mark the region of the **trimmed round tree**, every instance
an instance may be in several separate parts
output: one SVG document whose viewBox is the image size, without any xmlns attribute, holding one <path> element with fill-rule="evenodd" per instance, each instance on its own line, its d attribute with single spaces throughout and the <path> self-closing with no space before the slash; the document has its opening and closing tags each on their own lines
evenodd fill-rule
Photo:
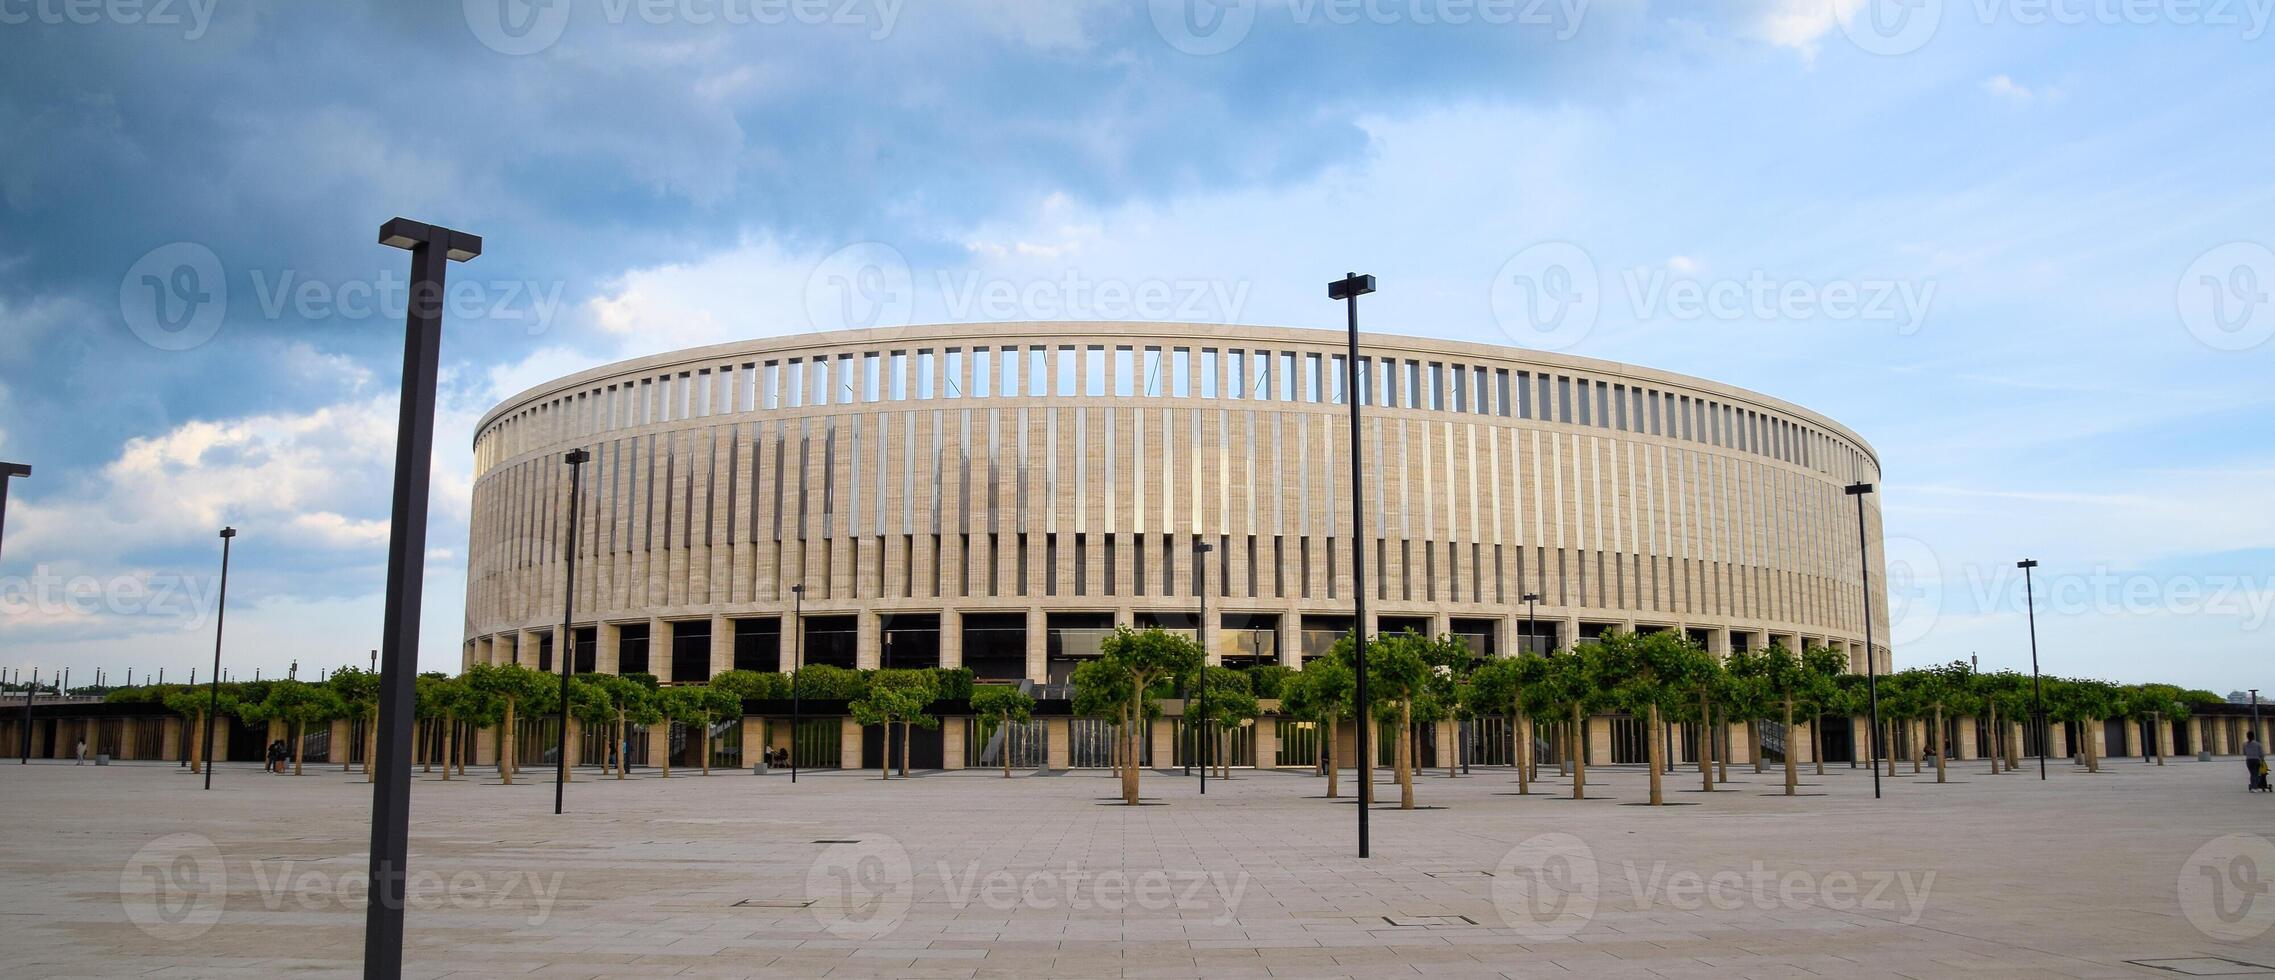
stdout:
<svg viewBox="0 0 2275 980">
<path fill-rule="evenodd" d="M 987 719 L 993 723 L 994 732 L 1002 734 L 1003 742 L 1000 758 L 1004 778 L 1011 778 L 1011 725 L 1029 723 L 1036 700 L 1018 688 L 1007 685 L 987 685 L 975 688 L 970 700 L 970 705 L 975 716 Z"/>
<path fill-rule="evenodd" d="M 1196 640 L 1156 628 L 1137 630 L 1121 627 L 1103 641 L 1100 662 L 1108 673 L 1120 679 L 1112 688 L 1118 693 L 1118 716 L 1124 721 L 1123 738 L 1127 748 L 1122 776 L 1123 803 L 1133 806 L 1139 804 L 1142 725 L 1154 708 L 1155 686 L 1178 675 L 1195 671 L 1203 661 L 1204 653 Z"/>
</svg>

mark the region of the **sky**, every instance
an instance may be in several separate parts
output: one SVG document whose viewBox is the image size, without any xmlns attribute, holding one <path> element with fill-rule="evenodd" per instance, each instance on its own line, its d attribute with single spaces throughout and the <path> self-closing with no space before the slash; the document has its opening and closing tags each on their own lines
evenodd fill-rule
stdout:
<svg viewBox="0 0 2275 980">
<path fill-rule="evenodd" d="M 1850 426 L 1879 452 L 1897 664 L 2030 668 L 2021 557 L 2035 558 L 2038 652 L 2049 674 L 2273 690 L 2275 307 L 2275 129 L 2275 0 L 1153 0 L 828 0 L 476 0 L 427 4 L 0 1 L 0 457 L 36 467 L 11 487 L 0 551 L 0 669 L 181 679 L 213 657 L 222 525 L 236 525 L 225 633 L 232 676 L 363 663 L 379 638 L 407 255 L 374 243 L 380 223 L 398 214 L 483 235 L 484 255 L 453 270 L 437 428 L 419 665 L 455 671 L 462 635 L 472 426 L 484 411 L 531 384 L 604 362 L 696 344 L 881 323 L 1113 318 L 1338 327 L 1324 284 L 1350 270 L 1379 277 L 1363 311 L 1370 330 L 1557 350 L 1703 376 L 1799 403 Z"/>
</svg>

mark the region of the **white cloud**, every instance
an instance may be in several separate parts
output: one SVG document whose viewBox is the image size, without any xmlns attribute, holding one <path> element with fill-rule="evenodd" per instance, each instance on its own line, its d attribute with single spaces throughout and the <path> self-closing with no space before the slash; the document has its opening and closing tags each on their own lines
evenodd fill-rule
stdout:
<svg viewBox="0 0 2275 980">
<path fill-rule="evenodd" d="M 1792 49 L 1802 54 L 1805 59 L 1813 60 L 1823 37 L 1855 17 L 1867 0 L 1770 0 L 1760 6 L 1748 28 L 1749 35 L 1771 44 Z"/>
<path fill-rule="evenodd" d="M 2058 88 L 2046 87 L 2035 90 L 2019 83 L 2006 74 L 1999 74 L 1983 81 L 1982 88 L 1985 92 L 2010 104 L 2019 106 L 2040 102 L 2050 102 L 2058 100 L 2062 93 Z"/>
</svg>

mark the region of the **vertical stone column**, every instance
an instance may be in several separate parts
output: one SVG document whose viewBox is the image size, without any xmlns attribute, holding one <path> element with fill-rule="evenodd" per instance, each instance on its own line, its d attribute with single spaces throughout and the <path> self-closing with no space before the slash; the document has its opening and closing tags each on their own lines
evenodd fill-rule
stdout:
<svg viewBox="0 0 2275 980">
<path fill-rule="evenodd" d="M 1602 765 L 1609 764 L 1612 756 L 1611 719 L 1601 716 L 1594 716 L 1586 719 L 1588 758 L 1590 764 Z"/>
<path fill-rule="evenodd" d="M 1048 681 L 1046 617 L 1041 609 L 1030 607 L 1027 614 L 1027 624 L 1025 633 L 1027 668 L 1027 673 L 1030 680 L 1040 683 Z M 1062 751 L 1063 730 L 1056 728 L 1050 751 L 1057 752 Z M 1063 761 L 1050 767 L 1064 768 Z"/>
<path fill-rule="evenodd" d="M 711 617 L 710 675 L 714 677 L 734 668 L 734 621 L 722 614 L 716 614 Z"/>
<path fill-rule="evenodd" d="M 670 736 L 672 725 L 668 720 L 648 727 L 647 736 L 648 748 L 647 752 L 648 764 L 660 768 L 664 763 L 670 749 Z"/>
<path fill-rule="evenodd" d="M 742 763 L 744 767 L 755 769 L 761 767 L 768 744 L 766 743 L 767 731 L 766 719 L 753 715 L 746 715 L 740 721 L 742 744 Z"/>
<path fill-rule="evenodd" d="M 2064 758 L 2074 754 L 2068 743 L 2066 728 L 2062 723 L 2049 721 L 2045 735 L 2045 754 L 2050 758 Z"/>
<path fill-rule="evenodd" d="M 1958 741 L 1954 749 L 1954 760 L 1981 759 L 1981 753 L 1978 749 L 1976 719 L 1970 716 L 1957 719 Z"/>
<path fill-rule="evenodd" d="M 672 622 L 658 618 L 650 618 L 649 656 L 649 670 L 658 680 L 659 684 L 668 684 L 678 679 L 673 676 L 673 659 L 675 631 Z"/>
<path fill-rule="evenodd" d="M 939 641 L 940 667 L 947 669 L 960 668 L 964 665 L 962 613 L 955 610 L 943 610 L 940 616 Z"/>
<path fill-rule="evenodd" d="M 1277 723 L 1275 717 L 1263 716 L 1254 721 L 1255 737 L 1255 765 L 1259 770 L 1275 767 L 1278 741 Z"/>
<path fill-rule="evenodd" d="M 863 743 L 862 728 L 851 716 L 840 718 L 841 735 L 840 766 L 845 769 L 856 770 L 862 768 L 862 757 Z"/>
<path fill-rule="evenodd" d="M 1175 721 L 1165 715 L 1151 720 L 1147 731 L 1148 749 L 1157 766 L 1166 766 L 1175 764 Z"/>
<path fill-rule="evenodd" d="M 597 623 L 592 640 L 592 667 L 596 673 L 622 673 L 617 671 L 619 644 L 623 639 L 623 630 L 619 630 L 616 623 Z"/>
<path fill-rule="evenodd" d="M 2187 721 L 2191 747 L 2196 753 L 2208 752 L 2209 748 L 2205 740 L 2205 728 L 2201 717 L 2191 716 Z"/>
<path fill-rule="evenodd" d="M 857 614 L 856 667 L 860 669 L 876 669 L 882 666 L 882 617 L 874 611 L 864 609 Z"/>
<path fill-rule="evenodd" d="M 1292 610 L 1282 612 L 1278 620 L 1275 639 L 1277 644 L 1280 664 L 1291 669 L 1300 669 L 1302 662 L 1300 616 Z"/>
<path fill-rule="evenodd" d="M 1560 632 L 1557 638 L 1560 650 L 1576 648 L 1580 638 L 1580 620 L 1575 617 L 1568 617 L 1557 624 Z"/>
<path fill-rule="evenodd" d="M 1063 717 L 1051 717 L 1044 720 L 1047 744 L 1046 755 L 1046 768 L 1054 770 L 1063 770 L 1068 768 L 1071 733 L 1070 719 Z"/>
<path fill-rule="evenodd" d="M 970 719 L 958 717 L 942 719 L 943 767 L 949 770 L 960 770 L 965 768 L 966 743 L 970 730 Z"/>
</svg>

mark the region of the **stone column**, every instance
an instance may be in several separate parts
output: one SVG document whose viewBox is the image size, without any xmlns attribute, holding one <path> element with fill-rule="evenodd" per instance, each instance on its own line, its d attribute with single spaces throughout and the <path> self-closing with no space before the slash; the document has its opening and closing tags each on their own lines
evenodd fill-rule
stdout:
<svg viewBox="0 0 2275 980">
<path fill-rule="evenodd" d="M 1282 612 L 1278 619 L 1275 640 L 1277 644 L 1280 664 L 1291 669 L 1300 669 L 1302 664 L 1300 615 L 1290 610 Z"/>
<path fill-rule="evenodd" d="M 863 746 L 862 727 L 850 716 L 840 718 L 841 736 L 840 766 L 846 769 L 857 770 L 862 768 L 862 752 Z"/>
<path fill-rule="evenodd" d="M 2065 758 L 2071 755 L 2072 751 L 2068 743 L 2066 728 L 2062 723 L 2049 720 L 2046 730 L 2044 752 L 2050 758 Z"/>
<path fill-rule="evenodd" d="M 940 615 L 939 645 L 940 659 L 939 666 L 944 669 L 960 668 L 964 665 L 962 613 L 954 610 L 944 610 Z"/>
<path fill-rule="evenodd" d="M 734 622 L 722 613 L 711 616 L 710 676 L 715 676 L 733 669 L 735 639 Z"/>
<path fill-rule="evenodd" d="M 1175 721 L 1165 715 L 1150 721 L 1147 735 L 1151 755 L 1157 765 L 1172 765 L 1175 759 Z"/>
<path fill-rule="evenodd" d="M 947 718 L 942 720 L 943 762 L 944 769 L 959 770 L 965 768 L 965 745 L 969 730 L 970 718 Z"/>
<path fill-rule="evenodd" d="M 2210 747 L 2206 744 L 2203 720 L 2199 717 L 2191 716 L 2187 721 L 2191 747 L 2194 751 L 2199 753 L 2207 751 Z"/>
<path fill-rule="evenodd" d="M 1957 719 L 1958 741 L 1954 749 L 1954 760 L 1982 758 L 1977 743 L 1977 731 L 1974 717 L 1970 716 Z"/>
<path fill-rule="evenodd" d="M 1027 614 L 1027 625 L 1025 634 L 1028 678 L 1039 683 L 1048 681 L 1046 617 L 1040 608 L 1030 608 Z M 1063 727 L 1054 730 L 1057 734 L 1052 741 L 1050 751 L 1064 753 L 1062 744 L 1064 733 Z M 1064 768 L 1063 754 L 1055 757 L 1061 760 L 1050 768 Z"/>
<path fill-rule="evenodd" d="M 766 719 L 758 716 L 748 715 L 741 719 L 742 753 L 742 763 L 747 768 L 758 768 L 761 764 L 764 752 L 768 747 L 766 740 L 767 728 Z"/>
<path fill-rule="evenodd" d="M 660 685 L 673 683 L 672 668 L 673 628 L 669 621 L 658 618 L 650 618 L 648 648 L 649 673 L 656 677 Z"/>
<path fill-rule="evenodd" d="M 595 671 L 604 674 L 619 674 L 620 628 L 615 624 L 603 622 L 596 625 Z"/>
<path fill-rule="evenodd" d="M 882 664 L 882 617 L 875 612 L 865 609 L 857 614 L 856 665 L 857 669 L 878 669 Z"/>
<path fill-rule="evenodd" d="M 1612 757 L 1611 719 L 1603 716 L 1593 716 L 1586 719 L 1587 747 L 1589 765 L 1608 765 Z"/>
<path fill-rule="evenodd" d="M 1275 766 L 1278 738 L 1276 718 L 1264 716 L 1256 719 L 1254 723 L 1255 733 L 1255 764 L 1258 769 L 1269 769 Z"/>
<path fill-rule="evenodd" d="M 660 768 L 664 763 L 670 748 L 670 733 L 673 725 L 667 721 L 648 726 L 647 737 L 647 756 L 649 765 Z"/>
<path fill-rule="evenodd" d="M 1069 748 L 1071 736 L 1070 719 L 1063 717 L 1052 717 L 1044 719 L 1047 744 L 1046 757 L 1046 768 L 1054 770 L 1065 770 L 1068 766 L 1070 757 Z"/>
</svg>

